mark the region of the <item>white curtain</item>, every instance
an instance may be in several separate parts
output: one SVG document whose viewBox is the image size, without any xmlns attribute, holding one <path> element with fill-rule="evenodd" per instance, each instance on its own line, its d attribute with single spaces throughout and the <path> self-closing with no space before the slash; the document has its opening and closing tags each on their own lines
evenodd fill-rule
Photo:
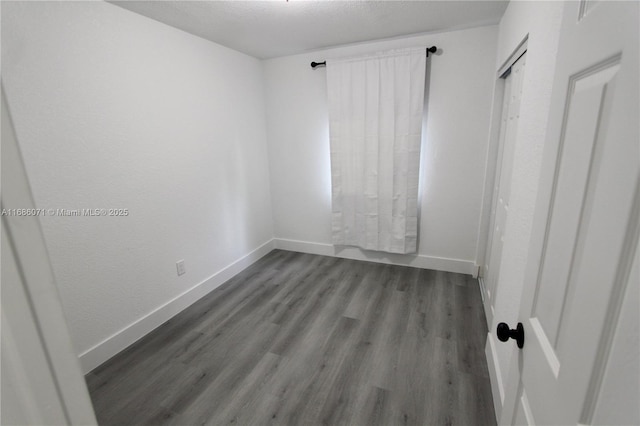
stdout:
<svg viewBox="0 0 640 426">
<path fill-rule="evenodd" d="M 363 57 L 327 61 L 327 80 L 330 126 L 330 140 L 332 187 L 332 236 L 334 245 L 358 246 L 364 249 L 398 253 L 414 253 L 417 248 L 417 212 L 421 135 L 424 95 L 426 53 L 424 48 L 393 50 Z"/>
</svg>

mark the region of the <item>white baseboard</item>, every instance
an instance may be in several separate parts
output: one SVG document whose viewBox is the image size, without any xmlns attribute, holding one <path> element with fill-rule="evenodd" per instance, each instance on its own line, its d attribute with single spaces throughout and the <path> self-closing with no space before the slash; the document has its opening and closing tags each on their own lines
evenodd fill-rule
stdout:
<svg viewBox="0 0 640 426">
<path fill-rule="evenodd" d="M 354 247 L 342 247 L 338 248 L 329 244 L 318 243 L 274 238 L 275 248 L 292 251 L 351 259 L 406 266 L 450 272 L 466 274 L 474 276 L 477 272 L 476 262 L 457 259 L 444 258 L 421 255 L 407 255 L 386 253 L 367 251 Z"/>
<path fill-rule="evenodd" d="M 79 355 L 82 371 L 86 374 L 107 360 L 135 342 L 225 282 L 267 254 L 275 248 L 274 240 L 271 239 L 246 255 L 227 266 L 200 283 L 126 327 Z"/>
<path fill-rule="evenodd" d="M 494 404 L 494 408 L 497 420 L 499 419 L 502 412 L 504 397 L 504 385 L 502 380 L 502 376 L 499 363 L 498 362 L 494 337 L 493 339 L 490 333 L 487 337 L 487 342 L 485 346 L 485 351 L 490 379 L 491 386 Z"/>
</svg>

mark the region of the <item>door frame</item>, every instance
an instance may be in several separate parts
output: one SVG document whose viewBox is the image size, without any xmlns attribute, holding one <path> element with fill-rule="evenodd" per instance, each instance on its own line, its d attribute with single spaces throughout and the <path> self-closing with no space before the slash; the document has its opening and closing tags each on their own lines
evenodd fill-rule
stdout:
<svg viewBox="0 0 640 426">
<path fill-rule="evenodd" d="M 487 295 L 484 277 L 484 267 L 491 226 L 491 213 L 494 203 L 494 191 L 495 181 L 499 176 L 497 169 L 502 166 L 497 164 L 498 158 L 504 99 L 506 73 L 524 53 L 528 52 L 529 34 L 526 33 L 505 61 L 498 68 L 495 77 L 493 102 L 489 138 L 489 144 L 485 161 L 486 167 L 480 223 L 476 249 L 476 264 L 478 271 L 478 277 L 487 327 L 491 329 L 494 315 L 493 300 Z M 488 333 L 485 349 L 495 412 L 499 418 L 505 397 L 504 382 L 499 378 L 506 377 L 506 372 L 500 371 L 500 366 L 497 359 L 493 356 L 497 351 L 489 346 L 494 344 Z M 496 288 L 501 284 L 498 280 Z"/>
<path fill-rule="evenodd" d="M 38 215 L 7 214 L 2 216 L 2 274 L 9 282 L 2 282 L 2 368 L 12 392 L 2 395 L 4 413 L 1 418 L 8 422 L 84 424 L 97 424 L 91 401 L 64 315 Z M 0 81 L 1 90 L 2 140 L 2 154 L 1 171 L 4 182 L 0 199 L 2 209 L 30 210 L 35 212 L 35 205 L 11 117 L 3 85 Z"/>
<path fill-rule="evenodd" d="M 478 277 L 484 308 L 487 327 L 491 326 L 493 318 L 493 309 L 492 302 L 488 296 L 484 278 L 486 272 L 484 267 L 488 254 L 487 249 L 492 233 L 491 213 L 497 201 L 494 192 L 496 180 L 500 178 L 502 164 L 498 164 L 498 159 L 501 146 L 501 128 L 506 80 L 511 68 L 519 58 L 527 52 L 528 44 L 528 35 L 526 35 L 512 52 L 504 63 L 498 69 L 494 86 L 493 105 L 487 153 L 485 161 L 486 166 L 485 179 L 483 187 L 483 201 L 480 218 L 480 223 L 476 249 L 476 266 L 478 270 Z"/>
</svg>

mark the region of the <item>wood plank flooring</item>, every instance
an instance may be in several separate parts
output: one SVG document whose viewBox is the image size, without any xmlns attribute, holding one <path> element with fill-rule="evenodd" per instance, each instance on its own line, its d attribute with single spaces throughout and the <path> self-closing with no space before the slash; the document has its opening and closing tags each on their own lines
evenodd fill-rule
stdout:
<svg viewBox="0 0 640 426">
<path fill-rule="evenodd" d="M 471 425 L 496 424 L 484 350 L 486 324 L 476 279 L 463 275 L 275 250 L 148 335 L 86 376 L 98 421 L 104 425 L 148 424 L 215 425 Z"/>
</svg>

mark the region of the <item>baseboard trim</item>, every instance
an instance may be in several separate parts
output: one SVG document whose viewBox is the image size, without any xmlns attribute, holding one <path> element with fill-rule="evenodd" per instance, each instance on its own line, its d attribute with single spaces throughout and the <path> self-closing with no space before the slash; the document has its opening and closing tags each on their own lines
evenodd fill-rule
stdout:
<svg viewBox="0 0 640 426">
<path fill-rule="evenodd" d="M 487 342 L 485 346 L 485 352 L 489 374 L 496 418 L 499 419 L 502 412 L 504 400 L 504 389 L 500 367 L 498 362 L 496 349 L 495 346 L 495 342 L 490 333 L 487 336 Z"/>
<path fill-rule="evenodd" d="M 337 248 L 329 244 L 317 243 L 285 239 L 274 239 L 275 244 L 275 248 L 292 251 L 366 261 L 415 267 L 419 268 L 466 274 L 474 276 L 477 271 L 476 262 L 457 259 L 444 258 L 419 255 L 405 255 L 367 251 L 354 247 Z"/>
<path fill-rule="evenodd" d="M 80 363 L 84 374 L 86 374 L 152 331 L 243 270 L 267 254 L 275 248 L 275 241 L 271 239 L 246 255 L 225 267 L 200 283 L 161 306 L 79 355 Z"/>
</svg>

